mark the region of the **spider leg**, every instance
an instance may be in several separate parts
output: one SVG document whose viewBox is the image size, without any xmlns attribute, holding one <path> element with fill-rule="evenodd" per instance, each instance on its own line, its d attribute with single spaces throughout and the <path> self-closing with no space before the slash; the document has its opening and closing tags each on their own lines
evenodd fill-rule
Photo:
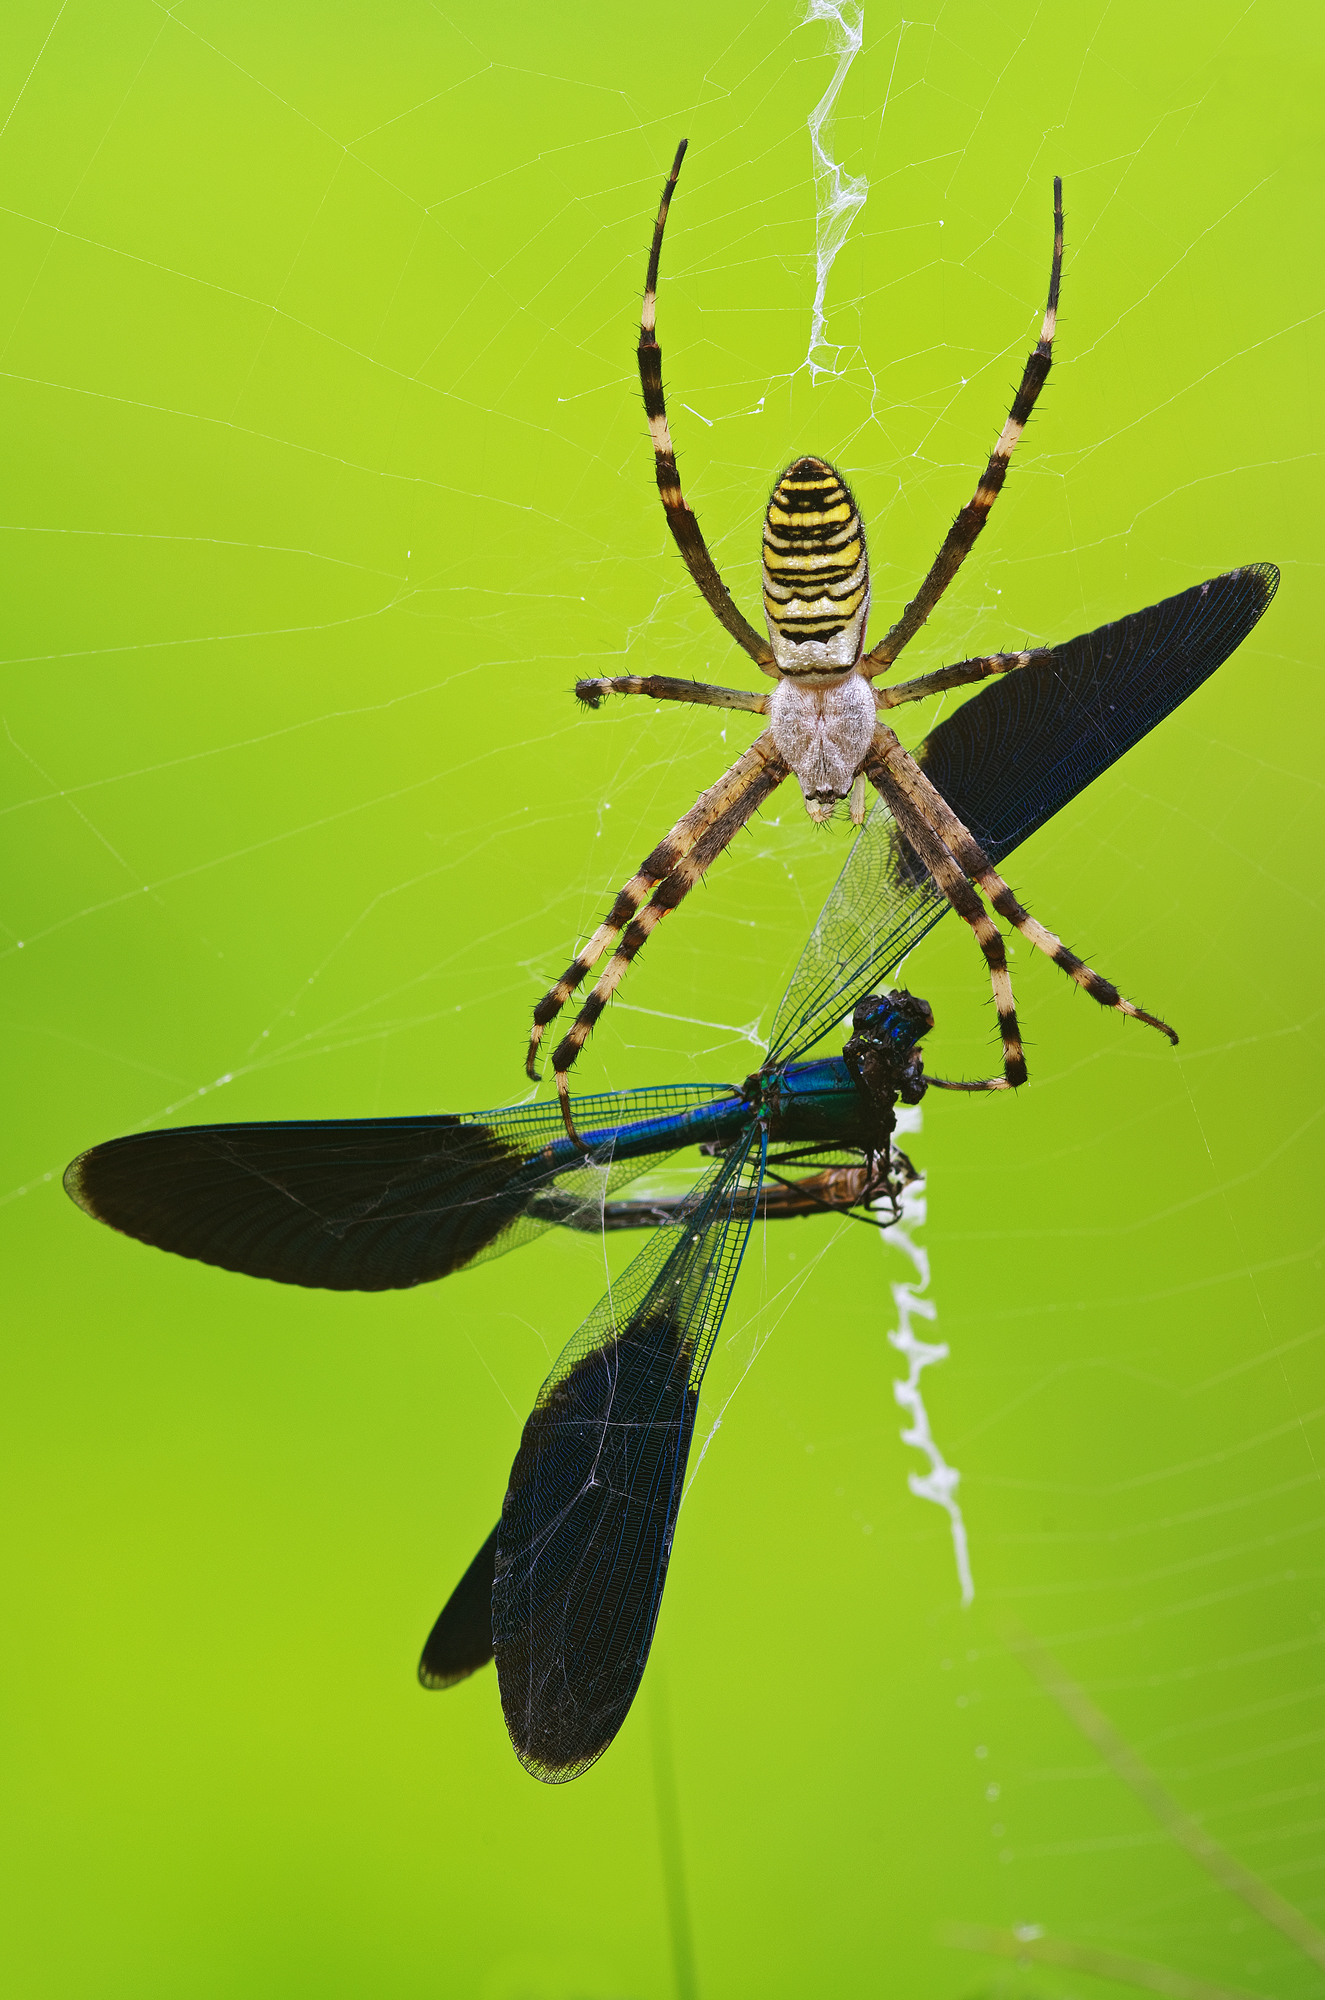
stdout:
<svg viewBox="0 0 1325 2000">
<path fill-rule="evenodd" d="M 588 1154 L 591 1150 L 578 1132 L 574 1122 L 566 1076 L 559 1073 L 555 1079 L 561 1113 L 567 1135 L 582 1152 Z"/>
<path fill-rule="evenodd" d="M 980 1091 L 1014 1089 L 1027 1082 L 1027 1072 L 1003 938 L 949 848 L 922 816 L 880 755 L 876 744 L 865 761 L 864 771 L 892 812 L 902 833 L 917 853 L 954 910 L 971 928 L 988 965 L 1003 1049 L 1004 1077 L 953 1086 L 927 1076 L 925 1081 L 941 1087 Z"/>
<path fill-rule="evenodd" d="M 1052 932 L 1030 916 L 979 845 L 890 730 L 881 724 L 877 729 L 871 756 L 879 755 L 890 776 L 949 851 L 964 872 L 985 893 L 992 907 L 1100 1004 L 1151 1025 L 1176 1045 L 1179 1037 L 1170 1026 L 1123 997 L 1115 986 L 1088 966 Z"/>
<path fill-rule="evenodd" d="M 688 142 L 681 141 L 662 194 L 647 271 L 637 356 L 646 414 L 655 453 L 657 485 L 672 535 L 689 571 L 719 622 L 765 672 L 775 673 L 773 651 L 767 639 L 759 636 L 736 607 L 711 558 L 695 516 L 684 499 L 666 413 L 662 377 L 662 351 L 655 337 L 658 270 L 665 225 Z"/>
<path fill-rule="evenodd" d="M 584 1003 L 571 1028 L 553 1054 L 558 1090 L 565 1102 L 565 1079 L 617 986 L 655 928 L 669 912 L 677 907 L 761 804 L 788 775 L 788 767 L 773 747 L 767 731 L 746 756 L 761 751 L 758 761 L 749 763 L 740 785 L 683 857 L 679 857 L 651 896 L 626 926 L 608 966 Z"/>
<path fill-rule="evenodd" d="M 1020 652 L 992 654 L 953 665 L 889 688 L 875 688 L 874 693 L 877 706 L 881 710 L 918 700 L 995 675 L 1015 670 L 1049 654 L 1051 648 L 1034 648 Z"/>
<path fill-rule="evenodd" d="M 1025 428 L 1051 366 L 1061 272 L 1063 244 L 1062 179 L 1054 177 L 1054 242 L 1048 300 L 1039 342 L 1028 358 L 1010 413 L 972 499 L 958 515 L 918 592 L 882 641 L 862 657 L 857 670 L 868 678 L 887 669 L 930 615 L 975 542 L 1004 483 L 1012 454 Z"/>
<path fill-rule="evenodd" d="M 760 714 L 768 712 L 769 694 L 761 694 L 661 676 L 622 676 L 611 678 L 578 680 L 575 689 L 576 699 L 586 707 L 596 710 L 608 694 L 641 695 L 656 701 L 672 701 L 742 710 Z"/>
<path fill-rule="evenodd" d="M 930 1087 L 965 1093 L 979 1093 L 1000 1090 L 1010 1087 L 1005 1079 L 956 1080 L 940 1079 L 926 1073 L 926 1082 Z"/>
<path fill-rule="evenodd" d="M 531 1080 L 537 1080 L 536 1057 L 545 1027 L 555 1020 L 588 973 L 659 887 L 714 823 L 745 793 L 746 787 L 770 769 L 776 768 L 775 785 L 788 771 L 774 748 L 770 731 L 765 731 L 699 799 L 654 849 L 619 893 L 609 914 L 535 1009 L 526 1065 Z"/>
</svg>

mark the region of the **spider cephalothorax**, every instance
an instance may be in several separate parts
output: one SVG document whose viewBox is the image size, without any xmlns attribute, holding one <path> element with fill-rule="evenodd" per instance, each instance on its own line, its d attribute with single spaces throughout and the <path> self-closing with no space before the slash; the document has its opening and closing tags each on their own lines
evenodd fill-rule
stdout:
<svg viewBox="0 0 1325 2000">
<path fill-rule="evenodd" d="M 1061 181 L 1054 181 L 1054 239 L 1048 300 L 1038 343 L 1027 360 L 1009 415 L 972 498 L 957 516 L 919 589 L 880 642 L 866 649 L 870 588 L 864 526 L 850 489 L 827 459 L 802 455 L 780 475 L 766 510 L 763 538 L 763 595 L 768 638 L 762 637 L 739 611 L 723 583 L 681 489 L 665 406 L 655 318 L 658 269 L 666 219 L 687 145 L 682 141 L 663 191 L 646 278 L 638 356 L 660 496 L 676 545 L 718 621 L 776 685 L 764 695 L 653 675 L 579 681 L 576 696 L 593 709 L 611 692 L 745 710 L 765 716 L 769 726 L 658 844 L 618 895 L 607 917 L 535 1010 L 526 1068 L 533 1078 L 542 1034 L 606 951 L 612 958 L 553 1057 L 564 1108 L 567 1074 L 625 971 L 663 916 L 676 907 L 773 790 L 794 772 L 812 819 L 823 820 L 848 796 L 854 823 L 864 820 L 867 782 L 880 794 L 895 820 L 910 865 L 923 870 L 973 931 L 989 968 L 1003 1045 L 1004 1076 L 949 1088 L 1003 1089 L 1025 1082 L 1026 1070 L 1002 935 L 981 898 L 1099 1002 L 1156 1027 L 1176 1043 L 1173 1030 L 1123 997 L 1026 911 L 977 841 L 880 716 L 886 709 L 1026 665 L 1045 650 L 989 654 L 885 690 L 873 686 L 927 620 L 977 538 L 1006 479 L 1008 466 L 1051 366 L 1063 248 Z"/>
</svg>

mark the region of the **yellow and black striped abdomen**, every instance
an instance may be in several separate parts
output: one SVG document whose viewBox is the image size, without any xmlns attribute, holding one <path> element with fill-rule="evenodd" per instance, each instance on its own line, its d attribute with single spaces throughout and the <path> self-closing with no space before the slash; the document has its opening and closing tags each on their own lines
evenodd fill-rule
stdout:
<svg viewBox="0 0 1325 2000">
<path fill-rule="evenodd" d="M 764 603 L 770 638 L 780 671 L 793 678 L 843 672 L 853 666 L 860 655 L 869 601 L 868 563 L 863 526 L 851 492 L 831 465 L 819 458 L 803 457 L 786 469 L 775 486 L 766 513 L 763 535 Z"/>
</svg>

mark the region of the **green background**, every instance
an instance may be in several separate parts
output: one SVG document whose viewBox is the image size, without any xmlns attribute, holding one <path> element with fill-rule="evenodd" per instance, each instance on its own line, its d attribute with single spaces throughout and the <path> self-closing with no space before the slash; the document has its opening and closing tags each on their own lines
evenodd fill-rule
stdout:
<svg viewBox="0 0 1325 2000">
<path fill-rule="evenodd" d="M 827 30 L 788 5 L 503 7 L 12 1 L 0 56 L 3 472 L 5 1538 L 3 1976 L 19 1995 L 475 1995 L 477 2000 L 657 2000 L 678 1990 L 665 1880 L 684 1879 L 699 1993 L 1093 1996 L 1126 1990 L 1078 1969 L 1018 1968 L 944 1944 L 944 1924 L 1020 1925 L 1284 2000 L 1325 1994 L 1325 1972 L 1198 1869 L 1104 1764 L 1024 1666 L 1016 1639 L 1034 1632 L 1220 1843 L 1323 1924 L 1322 1577 L 1319 387 L 1322 32 L 1314 6 L 954 6 L 905 29 L 871 0 L 831 145 L 871 188 L 827 288 L 834 373 L 806 372 L 815 206 L 806 118 L 832 77 Z M 669 239 L 659 320 L 683 473 L 731 588 L 756 614 L 758 523 L 771 476 L 803 449 L 831 456 L 852 480 L 870 529 L 878 626 L 910 593 L 984 460 L 1043 309 L 1053 172 L 1065 175 L 1068 245 L 1055 371 L 984 541 L 908 659 L 919 669 L 999 646 L 1064 638 L 1245 560 L 1276 559 L 1284 585 L 1257 634 L 1189 705 L 1015 857 L 1010 874 L 1038 912 L 1183 1034 L 1180 1050 L 1091 1006 L 1042 960 L 1014 959 L 1033 1082 L 1015 1101 L 929 1101 L 920 1138 L 943 1365 L 924 1378 L 935 1434 L 961 1475 L 978 1597 L 961 1611 L 945 1517 L 910 1494 L 888 1333 L 904 1261 L 852 1224 L 798 1223 L 753 1239 L 711 1381 L 710 1411 L 739 1389 L 684 1509 L 650 1677 L 611 1754 L 570 1788 L 538 1787 L 510 1753 L 491 1672 L 442 1697 L 414 1684 L 420 1641 L 495 1516 L 523 1416 L 552 1357 L 603 1288 L 601 1244 L 544 1240 L 443 1286 L 376 1298 L 291 1292 L 155 1254 L 87 1223 L 58 1189 L 63 1164 L 94 1140 L 161 1122 L 474 1108 L 518 1100 L 528 1008 L 644 852 L 749 737 L 749 718 L 626 702 L 578 715 L 567 693 L 576 674 L 663 671 L 757 684 L 681 571 L 657 507 L 631 349 L 660 176 L 683 132 L 692 145 Z M 847 842 L 781 794 L 651 945 L 580 1065 L 582 1088 L 742 1076 Z M 951 922 L 906 967 L 937 1013 L 931 1069 L 986 1073 L 997 1057 L 982 962 Z"/>
</svg>

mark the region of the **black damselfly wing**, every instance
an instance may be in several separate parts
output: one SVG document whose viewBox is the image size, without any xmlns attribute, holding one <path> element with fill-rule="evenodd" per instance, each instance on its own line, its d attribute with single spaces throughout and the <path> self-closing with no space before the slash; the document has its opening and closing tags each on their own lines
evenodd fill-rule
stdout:
<svg viewBox="0 0 1325 2000">
<path fill-rule="evenodd" d="M 513 1466 L 499 1524 L 492 1603 L 492 1632 L 503 1708 L 513 1744 L 526 1770 L 546 1783 L 575 1779 L 604 1752 L 619 1729 L 642 1680 L 665 1582 L 702 1378 L 741 1261 L 765 1158 L 764 1135 L 754 1127 L 699 1183 L 674 1223 L 657 1231 L 568 1344 L 540 1391 Z"/>
<path fill-rule="evenodd" d="M 148 1245 L 248 1275 L 306 1287 L 375 1291 L 423 1284 L 509 1249 L 584 1208 L 599 1208 L 606 1192 L 666 1157 L 669 1148 L 628 1161 L 613 1159 L 609 1144 L 594 1161 L 566 1163 L 567 1139 L 557 1104 L 531 1104 L 483 1113 L 386 1119 L 271 1122 L 185 1127 L 129 1135 L 95 1146 L 72 1163 L 64 1178 L 69 1195 L 93 1217 Z M 612 1093 L 580 1101 L 584 1132 L 697 1110 L 717 1099 L 724 1087 L 695 1085 Z M 562 1157 L 558 1166 L 543 1158 L 550 1150 Z"/>
<path fill-rule="evenodd" d="M 1256 564 L 1221 575 L 1153 606 L 1066 642 L 989 685 L 935 729 L 915 754 L 928 776 L 996 862 L 1012 851 L 1191 695 L 1246 638 L 1272 600 L 1280 577 L 1272 564 Z M 768 1061 L 796 1060 L 849 1014 L 858 999 L 884 981 L 949 907 L 879 802 L 862 828 L 781 1002 L 770 1040 Z"/>
<path fill-rule="evenodd" d="M 312 1287 L 371 1290 L 406 1287 L 445 1275 L 466 1263 L 506 1228 L 515 1216 L 505 1196 L 521 1157 L 488 1126 L 439 1115 L 417 1119 L 287 1122 L 194 1127 L 132 1135 L 92 1149 L 71 1166 L 65 1182 L 75 1200 L 98 1219 L 150 1245 L 256 1277 Z"/>
<path fill-rule="evenodd" d="M 1133 615 L 1071 640 L 985 688 L 932 733 L 917 756 L 928 777 L 950 802 L 959 796 L 963 822 L 995 861 L 1019 845 L 1164 719 L 1221 665 L 1253 629 L 1276 593 L 1280 572 L 1271 564 L 1258 564 L 1216 577 Z"/>
<path fill-rule="evenodd" d="M 418 1666 L 418 1680 L 429 1690 L 446 1690 L 487 1664 L 493 1658 L 492 1597 L 498 1540 L 501 1522 L 492 1530 L 439 1615 L 427 1639 Z"/>
</svg>

